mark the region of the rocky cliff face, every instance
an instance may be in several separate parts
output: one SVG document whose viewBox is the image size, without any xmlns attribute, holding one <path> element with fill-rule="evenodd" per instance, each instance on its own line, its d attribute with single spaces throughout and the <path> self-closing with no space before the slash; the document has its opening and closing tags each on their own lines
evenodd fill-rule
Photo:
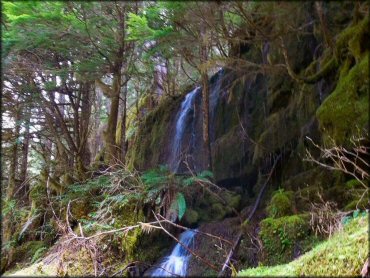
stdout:
<svg viewBox="0 0 370 278">
<path fill-rule="evenodd" d="M 265 174 L 274 157 L 281 154 L 282 159 L 272 180 L 277 185 L 295 189 L 309 182 L 328 187 L 335 182 L 335 178 L 320 180 L 312 166 L 303 160 L 306 148 L 310 149 L 312 145 L 307 141 L 307 137 L 320 144 L 327 142 L 332 137 L 338 144 L 345 143 L 351 135 L 364 130 L 368 121 L 368 100 L 366 92 L 368 85 L 368 47 L 364 42 L 368 32 L 368 17 L 358 22 L 342 23 L 342 28 L 335 38 L 337 50 L 341 53 L 335 62 L 337 66 L 313 83 L 296 82 L 281 68 L 269 73 L 255 72 L 233 73 L 227 69 L 222 70 L 210 79 L 211 93 L 210 97 L 212 166 L 216 182 L 227 187 L 240 186 L 251 189 L 262 180 L 261 174 Z M 176 130 L 176 126 L 186 94 L 174 99 L 167 99 L 146 117 L 138 132 L 130 154 L 130 164 L 138 169 L 145 169 L 171 163 L 171 156 Z M 286 43 L 293 70 L 303 76 L 311 76 L 323 69 L 333 57 L 332 53 L 323 47 L 323 43 L 313 35 L 303 35 L 298 39 L 287 36 Z M 200 171 L 204 168 L 204 160 L 202 138 L 201 94 L 197 94 L 185 121 L 181 158 L 186 159 L 193 170 Z M 242 54 L 244 58 L 259 64 L 270 63 L 276 64 L 284 61 L 279 47 L 273 43 L 266 43 L 260 46 L 252 45 Z M 181 162 L 177 172 L 186 172 L 186 165 Z"/>
</svg>

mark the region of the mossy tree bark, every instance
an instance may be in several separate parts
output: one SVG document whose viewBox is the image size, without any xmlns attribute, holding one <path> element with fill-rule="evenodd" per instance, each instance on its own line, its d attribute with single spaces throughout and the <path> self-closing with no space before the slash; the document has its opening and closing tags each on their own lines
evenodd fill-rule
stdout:
<svg viewBox="0 0 370 278">
<path fill-rule="evenodd" d="M 120 139 L 120 159 L 121 163 L 125 164 L 126 152 L 127 152 L 126 139 L 126 128 L 127 108 L 127 83 L 123 86 L 122 95 L 122 108 L 121 123 L 120 132 L 121 130 Z"/>
<path fill-rule="evenodd" d="M 212 170 L 212 165 L 211 150 L 209 134 L 209 90 L 207 69 L 205 66 L 208 59 L 207 38 L 205 35 L 205 28 L 202 24 L 200 33 L 202 36 L 202 40 L 200 44 L 200 56 L 202 64 L 201 68 L 200 68 L 202 84 L 202 97 L 203 101 L 202 103 L 203 125 L 203 142 L 205 147 L 206 167 L 208 170 Z"/>
<path fill-rule="evenodd" d="M 105 160 L 110 163 L 114 164 L 117 160 L 117 147 L 115 138 L 118 119 L 119 101 L 119 92 L 117 95 L 117 90 L 116 88 L 115 92 L 111 98 L 111 104 L 109 113 L 108 120 L 107 128 L 104 135 L 105 140 L 106 148 Z M 120 77 L 114 76 L 115 79 L 113 84 L 113 88 L 116 87 L 119 80 L 116 80 Z"/>
</svg>

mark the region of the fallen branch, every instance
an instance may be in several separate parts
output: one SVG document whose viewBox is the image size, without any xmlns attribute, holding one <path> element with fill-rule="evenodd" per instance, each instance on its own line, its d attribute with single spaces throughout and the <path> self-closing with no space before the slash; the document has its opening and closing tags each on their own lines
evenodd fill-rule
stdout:
<svg viewBox="0 0 370 278">
<path fill-rule="evenodd" d="M 259 204 L 265 189 L 271 177 L 278 162 L 282 155 L 280 154 L 275 160 L 273 165 L 269 173 L 265 182 L 260 191 L 252 210 L 246 220 L 246 221 L 250 221 L 250 220 L 253 216 Z M 221 270 L 218 275 L 218 277 L 224 276 L 223 275 L 226 269 L 230 267 L 229 265 L 234 252 L 238 245 L 241 239 L 243 234 L 241 230 L 236 237 L 236 239 L 232 247 L 229 252 L 225 262 Z"/>
<path fill-rule="evenodd" d="M 211 237 L 217 239 L 221 241 L 223 241 L 231 245 L 233 244 L 232 242 L 228 240 L 221 237 L 217 236 L 204 232 L 198 230 L 194 230 L 194 232 L 199 234 Z M 185 227 L 178 224 L 174 223 L 171 221 L 165 218 L 161 215 L 157 215 L 164 221 L 162 222 L 166 222 L 178 228 L 185 230 L 192 230 L 189 228 Z"/>
</svg>

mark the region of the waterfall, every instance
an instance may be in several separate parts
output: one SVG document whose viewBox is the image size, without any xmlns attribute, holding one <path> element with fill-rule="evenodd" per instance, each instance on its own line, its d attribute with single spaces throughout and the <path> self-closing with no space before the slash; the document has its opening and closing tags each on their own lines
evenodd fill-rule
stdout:
<svg viewBox="0 0 370 278">
<path fill-rule="evenodd" d="M 177 276 L 182 276 L 182 277 L 186 276 L 188 265 L 189 260 L 191 256 L 191 253 L 179 243 L 177 243 L 170 255 L 164 258 L 158 267 L 151 271 L 151 277 Z M 179 241 L 185 246 L 190 249 L 193 249 L 194 237 L 196 233 L 196 230 L 187 230 L 180 235 Z"/>
<path fill-rule="evenodd" d="M 200 91 L 200 87 L 196 87 L 196 88 L 186 95 L 185 99 L 181 104 L 180 112 L 179 112 L 176 123 L 174 141 L 173 139 L 172 153 L 170 161 L 170 168 L 175 174 L 178 170 L 182 160 L 182 154 L 181 154 L 183 147 L 183 138 L 185 134 L 186 129 L 188 126 L 188 121 L 189 117 L 193 116 L 192 112 L 195 99 L 197 95 Z"/>
</svg>

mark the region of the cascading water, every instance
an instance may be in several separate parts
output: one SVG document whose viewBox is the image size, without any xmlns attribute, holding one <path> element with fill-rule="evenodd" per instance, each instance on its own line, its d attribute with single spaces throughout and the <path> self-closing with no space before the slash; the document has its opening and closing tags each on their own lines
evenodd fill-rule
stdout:
<svg viewBox="0 0 370 278">
<path fill-rule="evenodd" d="M 181 104 L 181 108 L 176 122 L 175 136 L 173 142 L 171 159 L 170 160 L 170 168 L 172 172 L 177 172 L 181 163 L 182 157 L 181 152 L 183 148 L 183 139 L 186 129 L 188 125 L 188 120 L 190 116 L 193 116 L 192 112 L 195 99 L 197 95 L 200 91 L 200 87 L 196 87 L 194 90 L 187 94 L 184 100 Z"/>
<path fill-rule="evenodd" d="M 188 265 L 189 260 L 192 254 L 184 247 L 185 246 L 190 249 L 193 249 L 194 239 L 195 233 L 196 235 L 196 230 L 187 230 L 180 235 L 179 241 L 184 245 L 183 247 L 180 243 L 177 243 L 172 252 L 169 256 L 165 257 L 158 267 L 151 271 L 151 277 L 175 276 L 175 275 L 183 277 L 186 276 Z"/>
</svg>

